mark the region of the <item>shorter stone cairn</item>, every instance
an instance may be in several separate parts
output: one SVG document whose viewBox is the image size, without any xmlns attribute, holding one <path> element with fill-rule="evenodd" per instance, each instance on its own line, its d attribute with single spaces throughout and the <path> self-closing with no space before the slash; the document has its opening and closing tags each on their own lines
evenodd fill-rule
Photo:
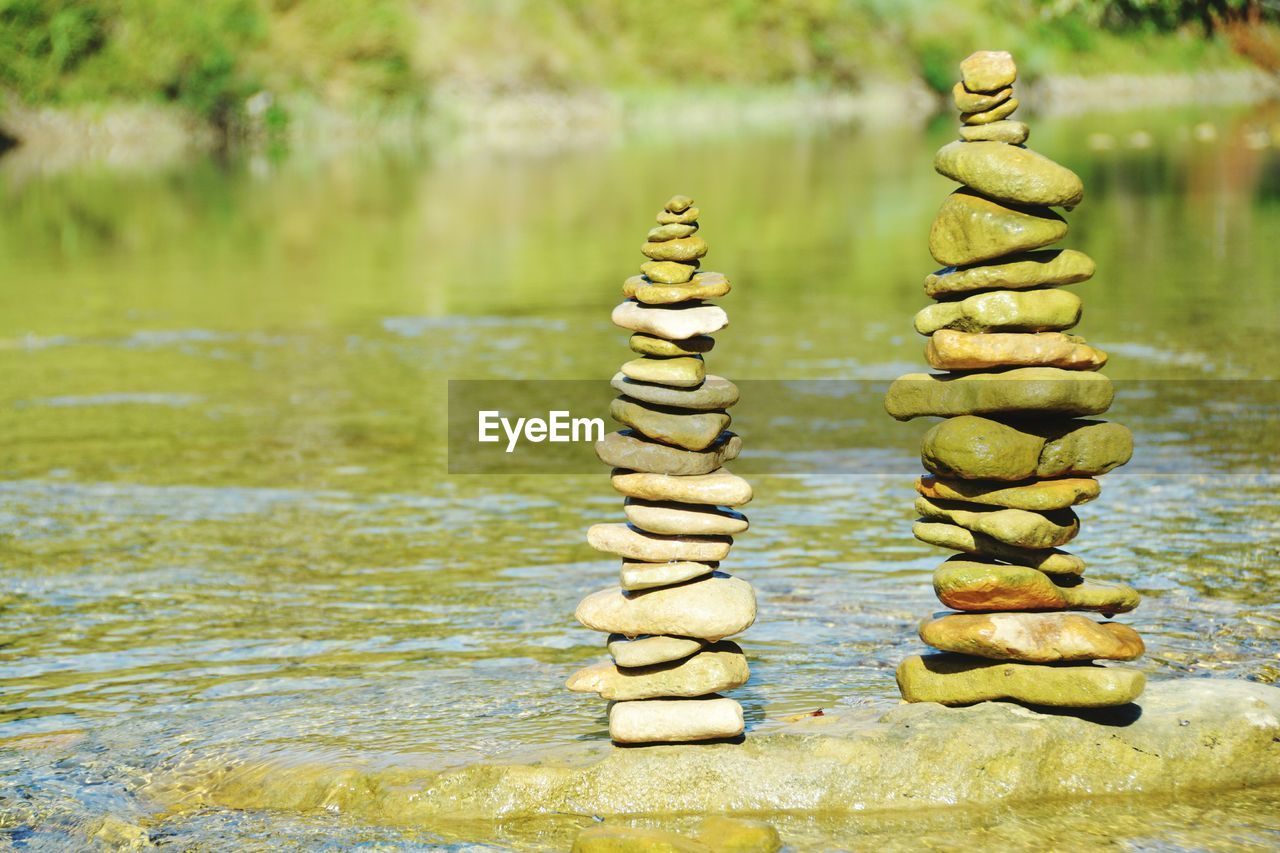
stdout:
<svg viewBox="0 0 1280 853">
<path fill-rule="evenodd" d="M 699 210 L 686 195 L 668 200 L 643 246 L 642 274 L 627 279 L 621 288 L 626 299 L 612 312 L 613 323 L 632 332 L 630 347 L 639 356 L 623 364 L 611 383 L 621 394 L 610 406 L 611 417 L 626 427 L 597 442 L 597 456 L 612 467 L 612 486 L 624 496 L 625 523 L 592 525 L 587 535 L 592 547 L 621 558 L 620 586 L 595 593 L 581 602 L 574 615 L 586 627 L 609 634 L 607 646 L 612 659 L 578 671 L 566 682 L 569 690 L 595 693 L 610 701 L 609 728 L 613 741 L 628 744 L 711 740 L 738 736 L 745 730 L 741 704 L 718 693 L 745 685 L 750 673 L 742 649 L 725 639 L 746 630 L 756 618 L 756 600 L 751 585 L 720 570 L 736 535 L 748 529 L 748 519 L 734 509 L 752 500 L 750 484 L 721 466 L 739 455 L 741 440 L 727 429 L 731 419 L 726 410 L 738 401 L 738 389 L 729 380 L 706 373 L 703 357 L 715 344 L 711 335 L 729 324 L 724 310 L 703 300 L 727 295 L 731 285 L 721 273 L 698 270 L 708 244 L 697 234 Z"/>
<path fill-rule="evenodd" d="M 941 602 L 952 609 L 922 622 L 920 639 L 944 653 L 910 657 L 898 667 L 897 680 L 904 699 L 955 705 L 1005 699 L 1036 705 L 1073 708 L 1113 706 L 1132 702 L 1145 687 L 1141 670 L 1095 665 L 1094 661 L 1129 661 L 1144 653 L 1143 641 L 1132 628 L 1072 611 L 1111 615 L 1135 609 L 1140 597 L 1130 587 L 1083 583 L 1083 560 L 1058 549 L 1078 534 L 1079 521 L 1071 507 L 1099 496 L 1098 476 L 1126 463 L 1132 454 L 1132 434 L 1120 424 L 1078 418 L 1105 413 L 1114 394 L 1110 381 L 1097 372 L 1107 355 L 1067 332 L 1081 317 L 1081 298 L 1060 287 L 1090 279 L 1096 265 L 1086 254 L 1069 249 L 1043 249 L 1066 236 L 1067 223 L 1052 207 L 1072 208 L 1082 200 L 1083 184 L 1075 173 L 1025 147 L 1029 126 L 1009 118 L 1019 104 L 1012 91 L 1017 69 L 1009 53 L 983 51 L 964 59 L 953 96 L 962 114 L 961 140 L 944 145 L 935 156 L 935 170 L 963 185 L 945 200 L 930 231 L 930 253 L 946 267 L 925 278 L 925 292 L 937 302 L 916 314 L 915 330 L 929 338 L 925 360 L 942 374 L 910 374 L 895 381 L 886 396 L 887 411 L 900 421 L 924 415 L 946 418 L 924 436 L 920 459 L 930 474 L 917 480 L 917 539 L 960 552 L 935 571 L 934 588 Z"/>
</svg>

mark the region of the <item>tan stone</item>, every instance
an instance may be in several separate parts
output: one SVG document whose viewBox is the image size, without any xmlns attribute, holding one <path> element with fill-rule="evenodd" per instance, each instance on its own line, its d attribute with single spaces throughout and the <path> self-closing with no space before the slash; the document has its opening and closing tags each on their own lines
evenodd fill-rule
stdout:
<svg viewBox="0 0 1280 853">
<path fill-rule="evenodd" d="M 731 432 L 725 431 L 706 449 L 698 451 L 681 449 L 647 439 L 629 429 L 608 434 L 594 446 L 600 461 L 615 467 L 651 473 L 681 475 L 707 474 L 721 467 L 724 462 L 736 458 L 741 448 L 741 440 Z"/>
<path fill-rule="evenodd" d="M 777 830 L 768 822 L 760 820 L 751 820 L 723 815 L 709 815 L 702 820 L 697 829 L 696 834 L 699 839 L 704 840 L 718 853 L 776 853 L 782 849 L 783 843 Z"/>
<path fill-rule="evenodd" d="M 1017 145 L 1025 143 L 1029 137 L 1030 129 L 1028 125 L 1021 121 L 1005 119 L 974 125 L 962 125 L 959 129 L 959 137 L 965 141 L 995 141 Z"/>
<path fill-rule="evenodd" d="M 716 340 L 709 336 L 703 335 L 683 340 L 672 341 L 646 334 L 636 333 L 629 338 L 629 347 L 638 354 L 664 357 L 702 354 L 712 351 Z"/>
<path fill-rule="evenodd" d="M 572 692 L 593 692 L 610 701 L 628 701 L 669 697 L 692 697 L 703 696 L 738 687 L 746 683 L 750 674 L 746 657 L 735 643 L 725 641 L 710 645 L 694 655 L 679 660 L 630 668 L 620 667 L 610 660 L 587 667 L 573 674 L 565 684 Z"/>
<path fill-rule="evenodd" d="M 963 415 L 1000 414 L 1025 414 L 1073 416 L 1098 414 L 1108 409 L 1114 397 L 1114 389 L 1109 379 L 1101 374 L 1048 367 L 1025 367 L 994 373 L 978 373 L 942 376 L 920 373 L 904 375 L 892 383 L 885 399 L 885 409 L 899 421 L 921 416 L 953 417 Z"/>
<path fill-rule="evenodd" d="M 918 478 L 915 485 L 918 493 L 930 499 L 961 501 L 1026 510 L 1041 511 L 1066 508 L 1093 500 L 1100 494 L 1100 483 L 1094 478 L 1068 478 L 1010 483 L 998 481 L 954 479 L 940 478 L 932 474 Z"/>
<path fill-rule="evenodd" d="M 683 389 L 632 381 L 619 372 L 611 380 L 612 387 L 633 399 L 653 404 L 702 411 L 727 409 L 739 400 L 738 387 L 723 377 L 707 374 L 702 384 L 695 388 Z"/>
<path fill-rule="evenodd" d="M 1076 708 L 1105 707 L 1130 703 L 1140 695 L 1145 685 L 1145 675 L 1139 670 L 1085 664 L 1066 666 L 997 661 L 946 653 L 906 658 L 897 669 L 897 681 L 903 698 L 910 702 L 937 702 L 947 705 L 965 705 L 987 701 L 1012 700 L 1040 706 Z"/>
<path fill-rule="evenodd" d="M 914 325 L 920 335 L 930 335 L 941 328 L 969 332 L 1013 331 L 1020 332 L 1057 331 L 1071 328 L 1079 322 L 1083 301 L 1075 294 L 1061 289 L 1037 289 L 1033 290 L 1000 290 L 978 293 L 956 301 L 938 302 L 927 306 L 916 314 Z"/>
<path fill-rule="evenodd" d="M 750 584 L 737 578 L 718 573 L 704 579 L 678 585 L 636 592 L 626 592 L 616 588 L 606 589 L 588 596 L 581 601 L 574 615 L 586 628 L 611 634 L 616 633 L 631 636 L 665 634 L 703 639 L 715 642 L 746 630 L 754 621 L 756 614 L 755 594 Z"/>
<path fill-rule="evenodd" d="M 748 530 L 748 520 L 746 516 L 735 511 L 710 505 L 689 504 L 661 501 L 648 501 L 629 497 L 624 504 L 625 517 L 637 528 L 653 533 L 669 535 L 734 535 Z"/>
<path fill-rule="evenodd" d="M 921 541 L 941 547 L 990 557 L 1052 574 L 1081 575 L 1085 569 L 1085 564 L 1079 557 L 1056 549 L 1028 549 L 1008 545 L 993 538 L 950 523 L 926 522 L 915 522 L 912 528 L 914 536 Z"/>
<path fill-rule="evenodd" d="M 624 560 L 620 572 L 620 586 L 627 591 L 636 591 L 669 586 L 709 575 L 717 569 L 718 562 L 673 561 L 665 562 L 641 562 Z"/>
<path fill-rule="evenodd" d="M 1118 623 L 1101 623 L 1081 614 L 1052 612 L 1044 613 L 1014 613 L 950 614 L 925 620 L 918 631 L 923 642 L 940 650 L 986 658 L 1041 663 L 1105 660 L 1132 660 L 1144 653 L 1143 641 L 1133 629 Z"/>
<path fill-rule="evenodd" d="M 682 284 L 653 283 L 644 276 L 632 276 L 625 280 L 623 286 L 623 294 L 629 298 L 634 298 L 642 303 L 653 305 L 663 305 L 721 297 L 731 290 L 731 284 L 722 273 L 710 271 L 696 273 L 689 282 Z"/>
<path fill-rule="evenodd" d="M 661 242 L 647 242 L 642 246 L 641 250 L 644 255 L 652 260 L 665 261 L 689 261 L 702 258 L 708 252 L 708 246 L 704 239 L 695 235 L 687 237 L 669 240 Z"/>
<path fill-rule="evenodd" d="M 744 722 L 741 705 L 732 699 L 718 697 L 710 698 L 664 700 L 658 699 L 633 702 L 619 702 L 612 705 L 609 712 L 610 736 L 615 743 L 627 743 L 690 742 L 731 738 L 743 734 Z"/>
<path fill-rule="evenodd" d="M 749 503 L 753 496 L 752 488 L 746 480 L 722 468 L 708 474 L 696 476 L 676 476 L 615 470 L 611 476 L 612 487 L 626 496 L 652 500 L 667 500 L 693 504 L 709 504 L 723 506 L 740 506 Z"/>
<path fill-rule="evenodd" d="M 1048 366 L 1074 370 L 1095 370 L 1105 366 L 1107 354 L 1088 345 L 1081 338 L 1057 332 L 1019 333 L 971 333 L 941 328 L 932 334 L 926 346 L 925 357 L 930 366 L 939 370 L 978 370 L 1012 366 Z"/>
<path fill-rule="evenodd" d="M 1032 549 L 1054 548 L 1072 540 L 1079 533 L 1079 520 L 1072 510 L 1066 509 L 1037 512 L 1019 509 L 993 507 L 952 501 L 934 501 L 922 496 L 915 500 L 915 510 L 926 520 L 948 522 L 1016 547 Z"/>
<path fill-rule="evenodd" d="M 974 113 L 962 113 L 960 117 L 964 125 L 978 125 L 998 122 L 1004 120 L 1014 112 L 1020 104 L 1017 98 L 1010 98 L 992 109 Z"/>
<path fill-rule="evenodd" d="M 963 82 L 957 82 L 954 86 L 952 92 L 953 101 L 957 109 L 962 113 L 974 113 L 989 110 L 1003 103 L 1012 97 L 1013 91 L 1012 87 L 1006 87 L 995 92 L 987 94 L 971 92 L 965 88 Z"/>
<path fill-rule="evenodd" d="M 659 384 L 683 388 L 692 388 L 701 385 L 705 377 L 705 367 L 700 356 L 652 357 L 647 356 L 628 361 L 621 366 L 622 375 L 634 381 Z"/>
<path fill-rule="evenodd" d="M 640 268 L 642 273 L 652 282 L 663 284 L 677 284 L 689 281 L 698 269 L 700 265 L 697 260 L 685 263 L 669 261 L 654 261 L 650 260 L 641 264 Z"/>
<path fill-rule="evenodd" d="M 732 418 L 725 412 L 702 412 L 686 410 L 646 403 L 625 396 L 614 399 L 610 406 L 610 417 L 647 437 L 666 444 L 690 450 L 701 451 L 711 445 L 730 424 Z"/>
<path fill-rule="evenodd" d="M 1065 219 L 1048 207 L 1007 206 L 963 187 L 952 192 L 942 204 L 931 227 L 929 245 L 932 256 L 941 264 L 958 266 L 977 263 L 1028 250 L 1040 248 L 1056 242 L 1066 236 L 1068 229 Z"/>
<path fill-rule="evenodd" d="M 926 276 L 924 285 L 926 294 L 934 298 L 951 294 L 996 289 L 1014 290 L 1050 285 L 1072 284 L 1088 280 L 1095 274 L 1096 264 L 1087 254 L 1071 249 L 1049 249 L 1022 253 L 1005 258 L 998 263 L 959 268 L 947 268 Z"/>
<path fill-rule="evenodd" d="M 663 635 L 644 636 L 631 639 L 619 634 L 614 634 L 609 636 L 607 648 L 615 663 L 620 667 L 639 667 L 684 659 L 706 647 L 704 641 L 692 638 Z"/>
<path fill-rule="evenodd" d="M 682 836 L 676 833 L 654 828 L 604 824 L 586 827 L 575 838 L 570 853 L 716 853 L 716 849 L 699 841 Z"/>
<path fill-rule="evenodd" d="M 633 300 L 627 300 L 617 306 L 612 313 L 612 322 L 621 328 L 672 340 L 683 340 L 697 336 L 711 334 L 728 326 L 728 315 L 718 306 L 705 303 L 681 303 L 669 306 L 646 305 Z"/>
<path fill-rule="evenodd" d="M 588 543 L 597 550 L 617 555 L 625 559 L 649 562 L 678 561 L 706 562 L 723 560 L 728 554 L 733 540 L 727 536 L 674 536 L 651 534 L 623 523 L 593 524 L 588 531 Z M 642 633 L 671 633 L 667 631 L 646 631 Z"/>
<path fill-rule="evenodd" d="M 973 53 L 960 62 L 961 80 L 964 87 L 972 92 L 994 92 L 1011 85 L 1017 80 L 1017 67 L 1010 52 L 981 50 Z"/>
<path fill-rule="evenodd" d="M 1128 586 L 1084 583 L 1072 575 L 1052 576 L 1031 567 L 970 560 L 957 556 L 946 561 L 935 571 L 933 581 L 935 593 L 944 605 L 960 611 L 1012 611 L 1079 610 L 1095 611 L 1110 615 L 1135 609 L 1141 601 L 1138 593 Z"/>
</svg>

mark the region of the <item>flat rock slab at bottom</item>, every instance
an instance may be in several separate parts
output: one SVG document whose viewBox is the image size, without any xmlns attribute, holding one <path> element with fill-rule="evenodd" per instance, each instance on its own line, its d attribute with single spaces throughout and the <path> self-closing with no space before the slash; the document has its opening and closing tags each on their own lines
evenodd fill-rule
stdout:
<svg viewBox="0 0 1280 853">
<path fill-rule="evenodd" d="M 1046 714 L 1001 701 L 959 709 L 924 703 L 832 713 L 787 724 L 756 725 L 743 743 L 617 748 L 603 740 L 577 744 L 534 764 L 489 762 L 439 771 L 410 767 L 369 768 L 355 763 L 301 763 L 292 758 L 229 765 L 225 751 L 184 763 L 149 783 L 146 793 L 163 805 L 306 812 L 326 807 L 357 819 L 421 826 L 451 819 L 491 820 L 556 814 L 595 815 L 776 811 L 862 813 L 870 810 L 1044 802 L 1053 799 L 1218 790 L 1280 784 L 1280 687 L 1223 679 L 1184 678 L 1151 683 L 1135 706 L 1093 712 Z"/>
</svg>

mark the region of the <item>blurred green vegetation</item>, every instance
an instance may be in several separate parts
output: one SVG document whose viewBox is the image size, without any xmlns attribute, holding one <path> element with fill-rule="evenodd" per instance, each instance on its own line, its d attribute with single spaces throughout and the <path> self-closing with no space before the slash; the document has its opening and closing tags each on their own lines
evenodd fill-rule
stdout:
<svg viewBox="0 0 1280 853">
<path fill-rule="evenodd" d="M 400 102 L 422 106 L 433 93 L 488 95 L 540 91 L 672 89 L 686 84 L 748 86 L 796 83 L 835 87 L 852 87 L 871 79 L 920 79 L 941 92 L 951 87 L 957 61 L 976 47 L 1014 50 L 1027 79 L 1041 74 L 1195 70 L 1244 62 L 1239 54 L 1266 66 L 1266 45 L 1241 44 L 1240 27 L 1275 29 L 1277 11 L 1254 0 L 729 0 L 721 3 L 672 5 L 609 0 L 131 0 L 0 0 L 0 84 L 31 105 L 157 100 L 176 104 L 225 130 L 234 131 L 249 112 L 268 125 L 283 123 L 290 98 L 347 110 Z"/>
</svg>

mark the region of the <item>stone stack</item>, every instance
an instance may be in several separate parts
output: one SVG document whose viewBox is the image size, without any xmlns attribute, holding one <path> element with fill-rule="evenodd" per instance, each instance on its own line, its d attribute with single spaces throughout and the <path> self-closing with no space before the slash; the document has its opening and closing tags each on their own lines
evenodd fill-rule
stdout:
<svg viewBox="0 0 1280 853">
<path fill-rule="evenodd" d="M 744 732 L 743 711 L 737 701 L 716 694 L 747 683 L 747 660 L 737 644 L 725 640 L 753 624 L 757 606 L 751 585 L 720 570 L 736 535 L 748 529 L 747 517 L 733 509 L 752 500 L 750 484 L 721 466 L 739 455 L 741 440 L 727 429 L 739 389 L 726 379 L 706 373 L 703 356 L 715 345 L 711 335 L 729 324 L 724 310 L 703 300 L 727 295 L 731 285 L 722 273 L 698 270 L 708 246 L 697 233 L 699 210 L 688 196 L 675 196 L 666 203 L 641 250 L 648 259 L 621 287 L 626 298 L 612 313 L 613 323 L 632 332 L 629 346 L 639 356 L 623 364 L 611 383 L 621 394 L 610 406 L 611 416 L 626 428 L 603 437 L 595 449 L 600 459 L 613 467 L 612 486 L 624 496 L 625 523 L 593 525 L 587 535 L 593 548 L 621 557 L 620 586 L 592 594 L 582 601 L 574 615 L 587 628 L 608 633 L 609 660 L 578 671 L 568 681 L 569 690 L 597 693 L 609 701 L 610 736 L 617 743 L 686 742 L 734 737 Z"/>
<path fill-rule="evenodd" d="M 1029 126 L 1008 118 L 1019 105 L 1012 92 L 1017 70 L 1009 53 L 983 51 L 965 59 L 953 95 L 962 116 L 961 138 L 936 152 L 935 170 L 963 185 L 945 200 L 932 226 L 929 251 L 944 268 L 926 277 L 925 292 L 936 301 L 915 316 L 915 330 L 928 338 L 925 359 L 939 373 L 911 374 L 894 381 L 885 399 L 888 412 L 900 421 L 926 415 L 945 418 L 924 435 L 920 459 L 930 474 L 916 481 L 917 539 L 959 552 L 933 575 L 936 595 L 951 610 L 923 621 L 920 638 L 943 653 L 911 657 L 898 666 L 897 680 L 904 699 L 956 705 L 1004 699 L 1052 707 L 1100 707 L 1129 703 L 1143 691 L 1144 675 L 1133 668 L 1096 665 L 1096 661 L 1133 660 L 1145 650 L 1140 636 L 1128 626 L 1083 615 L 1090 612 L 1109 617 L 1135 608 L 1140 598 L 1132 588 L 1083 582 L 1084 561 L 1059 549 L 1077 535 L 1080 522 L 1071 507 L 1099 496 L 1097 477 L 1128 461 L 1132 452 L 1132 435 L 1123 425 L 1085 418 L 1106 412 L 1114 395 L 1110 381 L 1098 372 L 1107 356 L 1068 331 L 1081 319 L 1081 298 L 1061 286 L 1089 280 L 1096 266 L 1086 254 L 1069 249 L 1045 249 L 1067 235 L 1067 223 L 1052 207 L 1072 208 L 1082 200 L 1083 184 L 1074 172 L 1025 147 Z"/>
</svg>

